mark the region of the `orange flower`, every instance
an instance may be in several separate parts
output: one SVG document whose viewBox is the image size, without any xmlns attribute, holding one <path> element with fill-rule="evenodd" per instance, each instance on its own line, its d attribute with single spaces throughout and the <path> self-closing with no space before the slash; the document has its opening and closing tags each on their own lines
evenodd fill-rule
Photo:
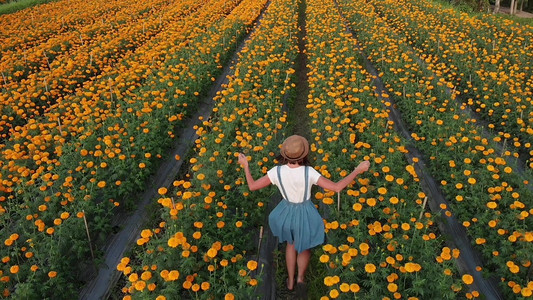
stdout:
<svg viewBox="0 0 533 300">
<path fill-rule="evenodd" d="M 18 265 L 14 265 L 10 267 L 10 273 L 14 274 L 18 273 L 20 268 L 19 267 Z"/>
<path fill-rule="evenodd" d="M 224 300 L 234 300 L 235 298 L 235 296 L 231 293 L 229 293 L 225 295 Z"/>
<path fill-rule="evenodd" d="M 247 283 L 250 284 L 252 286 L 256 286 L 258 283 L 257 279 L 253 278 L 254 279 L 249 279 L 251 280 Z"/>
<path fill-rule="evenodd" d="M 462 281 L 466 284 L 468 285 L 472 284 L 474 280 L 473 277 L 469 274 L 464 274 L 462 277 Z"/>
<path fill-rule="evenodd" d="M 385 187 L 382 187 L 378 188 L 378 193 L 382 195 L 388 194 L 387 193 L 387 189 Z"/>
<path fill-rule="evenodd" d="M 217 255 L 218 251 L 216 249 L 212 248 L 211 248 L 207 251 L 207 255 L 211 258 L 213 258 Z"/>
<path fill-rule="evenodd" d="M 158 190 L 158 194 L 161 195 L 165 195 L 167 192 L 167 188 L 165 187 L 160 187 Z"/>
<path fill-rule="evenodd" d="M 394 293 L 395 292 L 398 290 L 398 285 L 394 283 L 389 283 L 387 287 L 387 288 L 389 291 Z"/>
<path fill-rule="evenodd" d="M 257 269 L 258 263 L 254 260 L 250 260 L 249 262 L 248 260 L 247 267 L 248 269 L 253 271 L 253 270 Z"/>
<path fill-rule="evenodd" d="M 367 263 L 365 266 L 365 271 L 368 273 L 374 273 L 376 271 L 376 267 L 375 265 L 371 263 Z"/>
<path fill-rule="evenodd" d="M 167 280 L 170 281 L 174 281 L 178 279 L 180 274 L 179 271 L 175 270 L 173 270 L 168 273 L 168 275 Z"/>
</svg>

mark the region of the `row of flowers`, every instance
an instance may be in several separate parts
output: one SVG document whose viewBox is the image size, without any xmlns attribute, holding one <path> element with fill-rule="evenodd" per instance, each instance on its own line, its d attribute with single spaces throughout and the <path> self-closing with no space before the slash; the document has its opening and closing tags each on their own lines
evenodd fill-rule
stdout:
<svg viewBox="0 0 533 300">
<path fill-rule="evenodd" d="M 454 95 L 447 94 L 446 87 L 416 60 L 417 55 L 410 48 L 407 40 L 399 36 L 387 25 L 386 16 L 380 17 L 370 2 L 365 3 L 341 1 L 343 9 L 362 43 L 369 58 L 380 71 L 380 75 L 386 83 L 391 95 L 383 95 L 395 99 L 412 133 L 412 138 L 418 148 L 428 155 L 430 160 L 429 166 L 434 177 L 440 180 L 442 188 L 451 204 L 450 210 L 465 226 L 475 248 L 481 253 L 485 266 L 486 275 L 501 278 L 502 291 L 509 297 L 531 297 L 531 282 L 526 276 L 531 265 L 533 244 L 531 209 L 527 200 L 532 197 L 528 179 L 523 177 L 510 165 L 511 161 L 509 157 L 499 155 L 498 149 L 494 142 L 480 134 L 479 129 L 473 121 L 458 108 L 454 101 Z"/>
<path fill-rule="evenodd" d="M 140 49 L 127 61 L 123 61 L 109 78 L 89 82 L 41 117 L 30 120 L 2 146 L 0 198 L 0 235 L 5 244 L 0 249 L 2 259 L 0 287 L 3 297 L 38 298 L 74 298 L 84 276 L 83 271 L 91 261 L 91 251 L 87 236 L 87 230 L 94 245 L 102 246 L 111 230 L 113 218 L 118 205 L 134 206 L 137 198 L 132 195 L 142 189 L 145 181 L 175 138 L 173 131 L 195 108 L 199 98 L 211 86 L 213 77 L 221 73 L 222 67 L 261 11 L 264 2 L 253 3 L 236 1 L 212 0 L 202 9 L 192 14 L 183 21 L 168 25 L 157 47 Z"/>
<path fill-rule="evenodd" d="M 327 286 L 320 299 L 352 298 L 363 299 L 453 299 L 467 295 L 471 297 L 476 291 L 468 291 L 468 284 L 472 283 L 472 276 L 459 274 L 454 259 L 460 255 L 459 250 L 446 247 L 435 221 L 435 217 L 424 208 L 425 195 L 413 166 L 406 158 L 406 142 L 395 133 L 393 122 L 388 120 L 388 111 L 374 90 L 373 79 L 361 63 L 356 41 L 346 30 L 333 1 L 313 1 L 307 1 L 307 29 L 309 64 L 309 108 L 312 119 L 311 130 L 312 150 L 316 157 L 316 163 L 322 173 L 334 180 L 346 175 L 362 160 L 371 160 L 371 169 L 360 176 L 352 187 L 338 195 L 328 191 L 314 194 L 327 206 L 324 212 L 326 222 L 327 244 L 323 246 L 319 260 L 325 269 L 325 275 L 318 284 Z"/>
<path fill-rule="evenodd" d="M 293 66 L 297 53 L 297 19 L 295 1 L 273 0 L 241 51 L 228 83 L 214 99 L 215 105 L 210 118 L 197 128 L 198 137 L 192 157 L 188 159 L 188 171 L 174 181 L 173 188 L 161 187 L 157 201 L 161 206 L 161 222 L 154 228 L 143 230 L 131 255 L 123 258 L 117 269 L 123 273 L 126 283 L 123 289 L 125 299 L 249 299 L 259 297 L 256 290 L 261 281 L 262 266 L 258 262 L 258 249 L 260 241 L 260 226 L 264 223 L 266 205 L 270 200 L 273 190 L 256 191 L 251 194 L 245 184 L 244 174 L 237 162 L 237 152 L 244 152 L 250 157 L 252 173 L 256 178 L 265 174 L 267 169 L 274 165 L 279 143 L 284 135 L 286 118 L 282 103 L 293 88 Z"/>
<path fill-rule="evenodd" d="M 25 10 L 1 16 L 0 23 L 3 29 L 1 39 L 0 50 L 4 53 L 13 53 L 10 51 L 24 51 L 42 47 L 41 44 L 47 44 L 48 40 L 61 40 L 63 35 L 73 32 L 81 33 L 83 37 L 88 37 L 94 34 L 99 34 L 132 18 L 138 18 L 138 15 L 147 13 L 152 8 L 156 9 L 165 2 L 136 3 L 132 5 L 126 1 L 90 1 L 74 0 L 69 3 L 68 9 L 65 8 L 65 4 L 57 1 L 32 7 Z M 55 45 L 68 47 L 78 45 L 79 39 L 78 34 L 78 41 L 72 40 L 72 45 L 66 44 Z M 41 49 L 54 51 L 54 49 L 46 47 Z"/>
<path fill-rule="evenodd" d="M 533 26 L 520 25 L 510 21 L 496 26 L 498 18 L 485 18 L 481 20 L 473 16 L 469 16 L 450 9 L 446 10 L 439 6 L 425 1 L 408 0 L 399 2 L 395 1 L 371 1 L 375 8 L 387 16 L 387 24 L 401 36 L 409 40 L 420 56 L 441 80 L 442 84 L 447 85 L 458 95 L 464 107 L 469 107 L 479 115 L 496 136 L 495 141 L 505 141 L 504 147 L 509 148 L 508 157 L 524 157 L 529 174 L 533 175 L 533 129 L 532 125 L 533 85 L 533 72 L 529 66 L 533 63 Z M 403 8 L 398 10 L 398 4 Z"/>
<path fill-rule="evenodd" d="M 151 49 L 157 46 L 166 35 L 161 32 L 182 24 L 184 18 L 202 6 L 202 2 L 192 1 L 183 1 L 177 5 L 154 1 L 154 3 L 142 2 L 138 5 L 122 5 L 126 7 L 103 22 L 90 23 L 81 28 L 60 33 L 47 41 L 29 49 L 18 49 L 11 51 L 3 51 L 0 63 L 0 71 L 3 77 L 0 98 L 2 104 L 0 108 L 3 118 L 0 122 L 0 139 L 5 140 L 21 126 L 26 125 L 29 120 L 50 111 L 55 112 L 55 104 L 61 102 L 90 81 L 98 81 L 102 78 L 114 77 L 113 70 L 116 65 L 134 60 L 138 48 Z"/>
</svg>

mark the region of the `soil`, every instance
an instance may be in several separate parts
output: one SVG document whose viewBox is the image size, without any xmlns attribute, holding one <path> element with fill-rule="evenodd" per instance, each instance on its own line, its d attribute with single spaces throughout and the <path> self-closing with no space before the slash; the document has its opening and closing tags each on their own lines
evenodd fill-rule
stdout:
<svg viewBox="0 0 533 300">
<path fill-rule="evenodd" d="M 306 24 L 305 15 L 306 7 L 305 0 L 299 1 L 298 14 L 298 25 L 299 29 L 298 36 L 298 44 L 299 52 L 296 59 L 295 70 L 297 75 L 296 90 L 296 98 L 289 111 L 289 118 L 292 122 L 293 126 L 293 134 L 301 135 L 309 139 L 309 130 L 308 126 L 309 122 L 309 113 L 306 106 L 308 102 L 308 92 L 309 88 L 308 81 L 308 70 L 307 65 L 308 61 L 305 49 L 306 47 Z"/>
</svg>

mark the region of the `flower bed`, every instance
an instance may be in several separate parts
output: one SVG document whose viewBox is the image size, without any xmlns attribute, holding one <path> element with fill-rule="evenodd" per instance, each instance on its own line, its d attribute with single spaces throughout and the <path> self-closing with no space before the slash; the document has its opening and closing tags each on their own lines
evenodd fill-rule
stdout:
<svg viewBox="0 0 533 300">
<path fill-rule="evenodd" d="M 368 1 L 387 18 L 387 23 L 400 36 L 405 37 L 440 80 L 442 85 L 446 85 L 458 94 L 465 107 L 470 106 L 487 124 L 496 136 L 494 141 L 505 141 L 504 147 L 509 148 L 507 156 L 516 157 L 523 156 L 526 160 L 526 169 L 531 177 L 533 164 L 533 151 L 531 142 L 533 138 L 532 116 L 533 82 L 533 71 L 531 67 L 533 60 L 533 26 L 520 26 L 510 21 L 505 25 L 499 27 L 474 17 L 422 1 L 403 1 L 399 2 L 379 1 Z M 398 10 L 398 4 L 403 8 Z"/>
<path fill-rule="evenodd" d="M 528 298 L 530 287 L 530 282 L 526 275 L 530 267 L 532 258 L 531 209 L 526 200 L 532 198 L 531 191 L 528 187 L 529 181 L 518 174 L 509 165 L 509 158 L 500 156 L 491 140 L 480 135 L 474 122 L 461 113 L 445 90 L 444 86 L 433 83 L 431 74 L 420 67 L 414 59 L 414 54 L 405 43 L 407 42 L 389 30 L 384 19 L 377 16 L 372 7 L 363 8 L 361 3 L 349 3 L 342 0 L 343 10 L 351 21 L 370 59 L 381 72 L 382 76 L 409 126 L 416 146 L 429 156 L 432 174 L 441 181 L 441 186 L 451 204 L 450 210 L 465 226 L 475 248 L 481 253 L 487 276 L 500 276 L 502 289 L 507 296 L 514 297 L 518 294 Z"/>
<path fill-rule="evenodd" d="M 318 169 L 334 180 L 347 174 L 362 160 L 371 160 L 371 168 L 368 173 L 360 175 L 356 184 L 340 196 L 340 207 L 333 192 L 317 193 L 316 197 L 329 207 L 326 213 L 327 244 L 323 246 L 320 260 L 326 270 L 321 283 L 327 287 L 321 299 L 350 298 L 372 299 L 385 298 L 424 298 L 447 299 L 462 297 L 468 292 L 452 258 L 459 254 L 459 250 L 446 247 L 434 221 L 434 216 L 422 207 L 425 196 L 418 182 L 418 176 L 405 157 L 406 144 L 396 133 L 384 107 L 373 91 L 372 77 L 361 64 L 355 40 L 346 32 L 334 3 L 330 1 L 308 1 L 307 23 L 310 91 L 308 108 L 313 119 L 312 132 L 313 143 L 312 148 L 317 157 L 316 164 Z"/>
<path fill-rule="evenodd" d="M 2 101 L 0 108 L 3 118 L 0 122 L 0 139 L 6 141 L 17 126 L 25 126 L 29 120 L 48 112 L 57 113 L 56 103 L 60 103 L 82 86 L 87 87 L 103 78 L 114 77 L 114 68 L 119 64 L 134 60 L 138 53 L 137 49 L 151 49 L 161 43 L 161 37 L 168 34 L 160 33 L 186 21 L 188 15 L 201 8 L 201 4 L 191 1 L 185 1 L 177 5 L 166 6 L 159 2 L 147 3 L 138 7 L 134 6 L 113 16 L 105 21 L 88 25 L 75 31 L 69 31 L 29 49 L 20 49 L 3 52 L 0 68 L 3 78 L 3 90 L 0 94 Z"/>
<path fill-rule="evenodd" d="M 239 54 L 239 60 L 226 88 L 215 98 L 216 105 L 209 120 L 205 120 L 197 130 L 199 137 L 196 142 L 195 153 L 189 160 L 189 171 L 181 178 L 176 180 L 172 189 L 161 187 L 158 201 L 162 206 L 160 227 L 143 230 L 131 257 L 124 257 L 117 267 L 127 278 L 124 299 L 142 299 L 146 298 L 167 299 L 178 297 L 182 299 L 251 299 L 257 297 L 254 292 L 260 282 L 262 267 L 257 264 L 257 237 L 265 216 L 264 203 L 269 201 L 273 191 L 268 189 L 251 193 L 245 184 L 244 175 L 237 162 L 236 156 L 238 151 L 246 153 L 252 158 L 251 169 L 256 178 L 265 174 L 267 169 L 274 165 L 274 157 L 283 134 L 286 117 L 282 109 L 283 99 L 293 88 L 293 62 L 296 56 L 297 16 L 295 12 L 295 1 L 272 1 L 256 29 Z"/>
<path fill-rule="evenodd" d="M 110 232 L 110 227 L 115 211 L 113 207 L 122 204 L 133 207 L 137 200 L 133 195 L 138 192 L 174 138 L 173 129 L 195 109 L 195 102 L 209 87 L 212 81 L 261 10 L 263 3 L 238 5 L 239 1 L 220 1 L 209 2 L 205 8 L 195 13 L 186 21 L 175 26 L 168 26 L 157 48 L 140 50 L 130 60 L 124 61 L 106 78 L 93 82 L 61 102 L 50 112 L 18 129 L 2 147 L 2 180 L 0 200 L 0 233 L 5 245 L 0 250 L 3 263 L 1 267 L 1 289 L 3 294 L 21 298 L 33 297 L 74 298 L 82 279 L 82 270 L 90 261 L 91 256 L 84 223 L 86 217 L 93 244 L 101 246 Z M 249 9 L 250 13 L 242 14 Z"/>
</svg>

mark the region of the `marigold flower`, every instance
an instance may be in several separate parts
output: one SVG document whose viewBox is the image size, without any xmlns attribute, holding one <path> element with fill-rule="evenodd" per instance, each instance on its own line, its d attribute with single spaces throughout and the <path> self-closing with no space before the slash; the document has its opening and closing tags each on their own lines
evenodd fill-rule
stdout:
<svg viewBox="0 0 533 300">
<path fill-rule="evenodd" d="M 212 248 L 210 248 L 207 252 L 208 257 L 213 258 L 217 255 L 218 251 L 216 249 Z"/>
<path fill-rule="evenodd" d="M 225 295 L 224 300 L 234 300 L 235 298 L 235 296 L 231 293 L 229 293 Z"/>
<path fill-rule="evenodd" d="M 356 293 L 360 291 L 360 286 L 358 284 L 354 283 L 353 283 L 351 284 L 350 285 L 350 291 L 354 293 Z"/>
<path fill-rule="evenodd" d="M 375 265 L 371 263 L 367 263 L 365 266 L 365 271 L 368 273 L 374 273 L 376 271 L 376 267 Z"/>
<path fill-rule="evenodd" d="M 349 284 L 345 283 L 342 283 L 339 287 L 339 288 L 342 292 L 346 293 L 350 291 L 350 287 Z"/>
<path fill-rule="evenodd" d="M 249 260 L 247 264 L 247 268 L 252 271 L 257 269 L 258 265 L 258 263 L 254 260 Z"/>
<path fill-rule="evenodd" d="M 158 190 L 158 194 L 161 195 L 165 195 L 167 192 L 168 191 L 166 187 L 160 187 Z"/>
<path fill-rule="evenodd" d="M 168 275 L 167 280 L 170 281 L 174 281 L 178 279 L 180 274 L 179 271 L 175 270 L 173 270 L 168 273 Z"/>
<path fill-rule="evenodd" d="M 14 265 L 10 267 L 10 273 L 14 274 L 18 273 L 20 268 L 19 267 L 18 265 Z"/>
<path fill-rule="evenodd" d="M 472 284 L 474 280 L 472 275 L 468 274 L 464 274 L 462 277 L 462 281 L 466 284 L 468 285 Z"/>
</svg>

